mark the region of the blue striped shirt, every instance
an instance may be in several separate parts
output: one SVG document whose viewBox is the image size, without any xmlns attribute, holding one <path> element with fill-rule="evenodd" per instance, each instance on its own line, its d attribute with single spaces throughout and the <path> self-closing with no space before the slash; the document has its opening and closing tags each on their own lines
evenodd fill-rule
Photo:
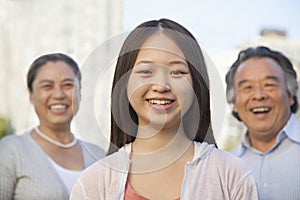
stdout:
<svg viewBox="0 0 300 200">
<path fill-rule="evenodd" d="M 249 139 L 247 135 L 241 145 L 232 150 L 232 153 L 244 160 L 252 171 L 257 183 L 260 199 L 265 200 L 300 200 L 300 122 L 293 113 L 285 127 L 281 130 L 277 136 L 275 145 L 267 151 L 263 153 L 253 148 L 249 145 Z"/>
</svg>

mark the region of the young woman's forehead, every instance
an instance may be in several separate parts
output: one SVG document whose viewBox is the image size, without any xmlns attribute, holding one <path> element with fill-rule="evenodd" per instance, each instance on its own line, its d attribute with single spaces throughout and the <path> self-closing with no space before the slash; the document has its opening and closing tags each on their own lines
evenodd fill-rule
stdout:
<svg viewBox="0 0 300 200">
<path fill-rule="evenodd" d="M 183 58 L 185 58 L 185 56 L 183 52 L 180 48 L 175 42 L 175 41 L 168 36 L 160 32 L 158 32 L 154 34 L 147 39 L 146 39 L 144 43 L 142 44 L 141 49 L 155 49 L 157 50 L 169 52 L 179 56 Z"/>
</svg>

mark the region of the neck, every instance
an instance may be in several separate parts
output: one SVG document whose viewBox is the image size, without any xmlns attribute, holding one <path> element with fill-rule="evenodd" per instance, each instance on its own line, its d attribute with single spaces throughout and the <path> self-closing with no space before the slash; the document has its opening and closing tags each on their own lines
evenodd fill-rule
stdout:
<svg viewBox="0 0 300 200">
<path fill-rule="evenodd" d="M 73 139 L 73 137 L 71 133 L 70 126 L 51 126 L 51 127 L 40 124 L 38 127 L 40 130 L 41 131 L 46 135 L 57 141 L 64 143 L 68 143 L 72 141 Z"/>
<path fill-rule="evenodd" d="M 168 131 L 161 131 L 154 135 L 150 137 L 146 138 L 139 138 L 138 136 L 132 145 L 131 160 L 131 172 L 148 172 L 157 170 L 165 167 L 173 163 L 181 157 L 188 152 L 193 158 L 193 143 L 186 135 L 182 128 L 178 128 L 175 132 L 171 132 L 169 128 Z M 140 128 L 139 130 L 137 136 L 141 135 Z M 149 130 L 149 126 L 147 129 Z"/>
<path fill-rule="evenodd" d="M 159 130 L 154 127 L 150 127 L 146 126 L 148 127 L 139 127 L 137 132 L 137 136 L 134 142 L 133 143 L 133 151 L 139 153 L 144 153 L 156 151 L 160 150 L 166 147 L 168 147 L 168 148 L 172 147 L 176 148 L 175 144 L 176 145 L 179 145 L 185 141 L 186 141 L 190 142 L 185 133 L 182 126 L 177 127 L 173 128 L 170 127 Z"/>
<path fill-rule="evenodd" d="M 250 144 L 252 147 L 262 152 L 266 152 L 267 151 L 275 145 L 276 143 L 277 136 L 280 132 L 286 125 L 287 124 L 290 117 L 290 113 L 286 115 L 286 117 L 281 120 L 281 126 L 275 125 L 269 129 L 264 131 L 250 130 L 248 130 L 248 134 L 247 132 L 249 138 Z"/>
<path fill-rule="evenodd" d="M 249 137 L 250 144 L 253 148 L 258 150 L 262 152 L 266 152 L 267 151 L 272 147 L 275 145 L 276 141 L 276 136 L 270 139 L 264 139 L 264 140 L 252 137 Z"/>
</svg>

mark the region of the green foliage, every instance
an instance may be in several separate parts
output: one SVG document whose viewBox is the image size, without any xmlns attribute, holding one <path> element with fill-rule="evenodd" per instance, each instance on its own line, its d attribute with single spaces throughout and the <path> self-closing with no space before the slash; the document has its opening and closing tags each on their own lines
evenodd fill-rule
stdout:
<svg viewBox="0 0 300 200">
<path fill-rule="evenodd" d="M 240 144 L 241 144 L 241 139 L 236 137 L 231 137 L 227 139 L 223 148 L 223 150 L 230 151 Z"/>
<path fill-rule="evenodd" d="M 0 117 L 0 139 L 8 134 L 9 130 L 9 124 L 7 119 L 3 117 Z"/>
</svg>

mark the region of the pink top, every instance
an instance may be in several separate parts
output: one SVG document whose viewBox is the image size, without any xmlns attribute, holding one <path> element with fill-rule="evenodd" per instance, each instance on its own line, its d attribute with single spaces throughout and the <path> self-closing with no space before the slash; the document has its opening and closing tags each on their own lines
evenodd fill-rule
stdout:
<svg viewBox="0 0 300 200">
<path fill-rule="evenodd" d="M 124 200 L 146 200 L 148 199 L 144 197 L 135 192 L 135 191 L 131 186 L 128 181 L 126 184 L 125 191 L 125 195 Z M 175 199 L 176 200 L 180 200 L 180 196 L 179 198 Z"/>
</svg>

